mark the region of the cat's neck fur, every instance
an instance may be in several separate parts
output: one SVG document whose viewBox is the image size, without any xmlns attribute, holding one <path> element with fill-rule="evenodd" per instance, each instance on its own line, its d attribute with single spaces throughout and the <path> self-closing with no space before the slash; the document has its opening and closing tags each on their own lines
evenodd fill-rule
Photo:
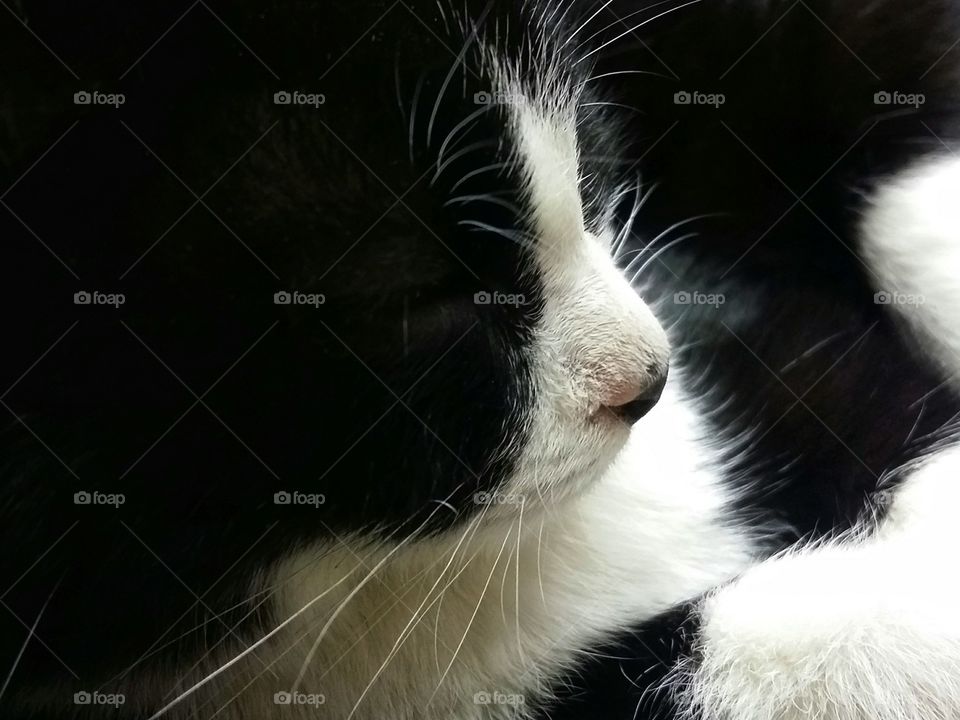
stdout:
<svg viewBox="0 0 960 720">
<path fill-rule="evenodd" d="M 749 563 L 753 544 L 747 536 L 722 522 L 728 498 L 696 436 L 694 416 L 672 386 L 649 420 L 639 425 L 608 476 L 583 497 L 544 507 L 539 498 L 513 498 L 524 507 L 513 521 L 471 522 L 449 534 L 405 546 L 371 547 L 352 538 L 296 555 L 277 569 L 268 584 L 277 587 L 275 614 L 280 622 L 313 602 L 309 609 L 257 651 L 260 661 L 249 658 L 249 678 L 260 675 L 233 705 L 247 712 L 256 703 L 274 712 L 275 692 L 293 692 L 290 717 L 316 712 L 306 703 L 323 701 L 328 717 L 381 718 L 477 718 L 522 717 L 524 705 L 533 705 L 582 651 L 611 634 L 651 617 L 731 577 Z M 221 706 L 242 685 L 218 692 Z"/>
</svg>

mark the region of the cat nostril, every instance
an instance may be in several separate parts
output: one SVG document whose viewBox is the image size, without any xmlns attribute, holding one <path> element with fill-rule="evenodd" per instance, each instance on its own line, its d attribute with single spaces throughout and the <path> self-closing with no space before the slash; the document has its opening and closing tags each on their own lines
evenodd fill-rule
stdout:
<svg viewBox="0 0 960 720">
<path fill-rule="evenodd" d="M 609 408 L 612 412 L 625 422 L 632 425 L 650 412 L 660 399 L 666 385 L 668 373 L 668 366 L 664 365 L 663 367 L 651 368 L 651 375 L 652 379 L 636 397 L 625 403 Z"/>
</svg>

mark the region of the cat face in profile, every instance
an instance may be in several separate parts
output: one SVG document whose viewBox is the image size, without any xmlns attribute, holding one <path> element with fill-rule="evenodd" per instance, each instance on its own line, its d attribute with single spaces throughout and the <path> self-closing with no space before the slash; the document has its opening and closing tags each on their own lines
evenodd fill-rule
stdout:
<svg viewBox="0 0 960 720">
<path fill-rule="evenodd" d="M 353 318 L 337 324 L 337 341 L 371 362 L 370 370 L 399 391 L 414 381 L 411 404 L 402 402 L 385 424 L 391 437 L 406 437 L 410 443 L 373 453 L 418 481 L 399 483 L 406 508 L 438 501 L 497 514 L 518 503 L 476 503 L 477 498 L 535 499 L 576 493 L 596 481 L 625 442 L 628 427 L 655 403 L 666 375 L 667 343 L 661 328 L 610 260 L 617 230 L 613 213 L 621 192 L 614 159 L 618 127 L 592 96 L 578 57 L 587 52 L 559 31 L 556 14 L 534 4 L 480 3 L 462 13 L 431 9 L 446 34 L 430 63 L 377 61 L 376 85 L 363 89 L 351 120 L 329 119 L 321 143 L 345 163 L 343 174 L 362 184 L 363 205 L 377 198 L 388 208 L 385 218 L 333 269 L 350 283 L 343 294 L 375 304 L 382 333 Z M 392 126 L 377 109 L 387 92 L 395 93 L 399 110 Z M 368 218 L 380 216 L 379 208 L 362 212 L 362 222 L 339 234 L 340 239 L 362 237 Z M 330 96 L 354 100 L 355 75 L 344 67 L 341 88 Z M 355 206 L 359 196 L 342 199 Z"/>
<path fill-rule="evenodd" d="M 216 584 L 204 601 L 215 607 L 239 607 L 253 580 L 300 546 L 350 535 L 377 539 L 435 533 L 483 514 L 492 520 L 581 492 L 596 483 L 626 442 L 630 426 L 655 404 L 667 376 L 668 346 L 662 329 L 610 258 L 619 229 L 614 210 L 625 191 L 616 157 L 619 127 L 587 80 L 590 61 L 578 10 L 496 0 L 455 10 L 424 1 L 392 8 L 377 2 L 312 10 L 275 3 L 258 16 L 230 15 L 228 24 L 266 59 L 237 71 L 233 36 L 191 14 L 126 72 L 117 88 L 129 98 L 116 117 L 70 105 L 79 122 L 6 200 L 51 239 L 69 275 L 24 244 L 10 249 L 24 292 L 39 282 L 50 290 L 26 311 L 22 338 L 55 337 L 74 320 L 61 342 L 10 394 L 9 401 L 55 452 L 14 439 L 4 455 L 32 471 L 6 480 L 24 510 L 11 517 L 6 533 L 46 548 L 66 526 L 72 534 L 8 598 L 14 609 L 37 605 L 57 582 L 64 604 L 52 604 L 44 621 L 63 655 L 103 678 L 132 662 L 166 630 L 186 621 L 177 602 L 153 602 L 170 594 L 168 567 L 191 589 Z M 84 19 L 101 46 L 123 48 L 164 23 L 163 10 L 111 8 Z M 23 662 L 40 684 L 63 672 L 50 657 L 30 651 Z M 68 20 L 29 13 L 44 35 L 69 47 Z M 68 302 L 77 292 L 122 293 L 126 301 L 115 309 Z M 91 490 L 123 496 L 120 508 L 79 507 L 72 499 Z M 113 55 L 87 62 L 85 79 L 118 77 Z M 56 190 L 61 212 L 46 213 L 44 198 Z M 11 378 L 30 362 L 11 355 Z M 144 546 L 165 564 L 143 564 Z M 104 602 L 95 589 L 110 586 L 113 602 Z M 197 639 L 184 625 L 181 646 Z"/>
<path fill-rule="evenodd" d="M 316 533 L 318 516 L 335 530 L 377 526 L 410 530 L 441 504 L 430 523 L 449 523 L 465 511 L 478 511 L 477 493 L 533 497 L 573 493 L 595 482 L 624 443 L 629 425 L 654 403 L 665 376 L 667 348 L 664 333 L 609 259 L 616 231 L 613 210 L 621 190 L 614 160 L 618 128 L 586 84 L 586 51 L 557 30 L 560 17 L 535 4 L 482 3 L 457 12 L 428 5 L 391 16 L 391 35 L 364 39 L 314 85 L 311 79 L 285 81 L 290 104 L 281 104 L 260 84 L 219 91 L 213 103 L 187 112 L 188 136 L 159 154 L 179 172 L 209 172 L 203 145 L 243 147 L 271 128 L 215 189 L 223 222 L 249 247 L 251 256 L 226 269 L 200 234 L 186 248 L 177 240 L 159 243 L 128 276 L 132 285 L 155 277 L 164 304 L 183 302 L 179 312 L 159 311 L 149 322 L 198 344 L 177 365 L 202 363 L 207 342 L 234 349 L 272 327 L 262 346 L 235 369 L 244 386 L 221 405 L 224 420 L 269 467 L 262 490 L 323 494 L 323 508 L 310 516 L 304 533 Z M 285 53 L 317 54 L 311 43 L 334 57 L 384 10 L 374 6 L 326 11 L 324 28 L 291 29 Z M 226 313 L 230 338 L 199 330 L 217 325 L 209 306 L 194 300 L 215 277 L 240 297 Z M 323 102 L 312 106 L 296 100 L 321 90 Z M 162 221 L 144 235 L 159 235 L 170 218 L 164 209 Z M 290 297 L 289 305 L 271 302 L 277 289 Z M 431 18 L 429 33 L 417 18 Z"/>
</svg>

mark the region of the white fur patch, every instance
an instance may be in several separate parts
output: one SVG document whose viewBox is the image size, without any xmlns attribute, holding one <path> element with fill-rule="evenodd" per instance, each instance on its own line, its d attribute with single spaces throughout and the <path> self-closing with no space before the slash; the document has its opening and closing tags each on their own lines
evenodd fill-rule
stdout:
<svg viewBox="0 0 960 720">
<path fill-rule="evenodd" d="M 266 658 L 283 657 L 273 668 L 279 681 L 250 661 L 241 674 L 260 677 L 244 694 L 243 704 L 222 713 L 227 719 L 258 705 L 267 709 L 274 692 L 290 690 L 299 672 L 306 671 L 296 691 L 325 698 L 320 717 L 374 720 L 459 720 L 521 717 L 524 710 L 542 700 L 557 675 L 581 659 L 581 652 L 614 633 L 660 613 L 736 575 L 754 561 L 751 540 L 726 524 L 726 498 L 716 477 L 704 462 L 694 417 L 671 382 L 661 403 L 632 431 L 628 445 L 606 477 L 579 497 L 543 506 L 536 497 L 517 500 L 524 505 L 512 520 L 476 521 L 459 530 L 395 550 L 395 544 L 371 547 L 358 537 L 343 545 L 307 549 L 277 569 L 269 581 L 284 588 L 277 598 L 276 617 L 287 618 L 350 572 L 349 579 L 315 604 L 270 645 Z M 317 717 L 315 710 L 283 708 L 280 717 Z M 394 552 L 367 582 L 368 571 Z"/>
<path fill-rule="evenodd" d="M 884 184 L 873 196 L 861 226 L 863 255 L 877 277 L 877 301 L 888 303 L 906 322 L 939 363 L 952 374 L 957 373 L 960 355 L 960 158 L 951 156 L 924 163 Z"/>
<path fill-rule="evenodd" d="M 960 547 L 955 528 L 955 510 L 960 504 L 960 451 L 952 450 L 925 464 L 907 483 L 880 533 L 821 546 L 796 550 L 762 564 L 711 597 L 703 606 L 703 626 L 696 662 L 681 670 L 680 680 L 688 717 L 716 720 L 945 720 L 960 717 L 960 616 L 952 610 L 953 598 L 960 596 L 960 575 L 955 566 Z"/>
<path fill-rule="evenodd" d="M 667 365 L 670 345 L 660 324 L 610 259 L 608 247 L 585 229 L 580 197 L 579 162 L 573 109 L 557 99 L 565 95 L 554 88 L 555 96 L 548 100 L 533 98 L 510 106 L 518 157 L 524 172 L 532 215 L 538 278 L 543 286 L 544 308 L 533 343 L 532 358 L 536 405 L 532 413 L 528 438 L 509 492 L 525 494 L 577 494 L 596 482 L 625 443 L 629 428 L 606 409 L 652 384 Z M 508 96 L 523 98 L 523 86 L 504 72 Z"/>
</svg>

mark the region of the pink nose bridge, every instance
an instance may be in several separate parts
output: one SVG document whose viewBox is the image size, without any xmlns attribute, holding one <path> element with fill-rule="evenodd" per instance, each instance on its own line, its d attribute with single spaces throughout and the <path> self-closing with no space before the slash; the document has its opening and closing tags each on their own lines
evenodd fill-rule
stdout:
<svg viewBox="0 0 960 720">
<path fill-rule="evenodd" d="M 634 400 L 642 394 L 648 382 L 641 372 L 637 372 L 626 378 L 616 378 L 601 389 L 600 404 L 607 407 L 618 407 Z"/>
</svg>

